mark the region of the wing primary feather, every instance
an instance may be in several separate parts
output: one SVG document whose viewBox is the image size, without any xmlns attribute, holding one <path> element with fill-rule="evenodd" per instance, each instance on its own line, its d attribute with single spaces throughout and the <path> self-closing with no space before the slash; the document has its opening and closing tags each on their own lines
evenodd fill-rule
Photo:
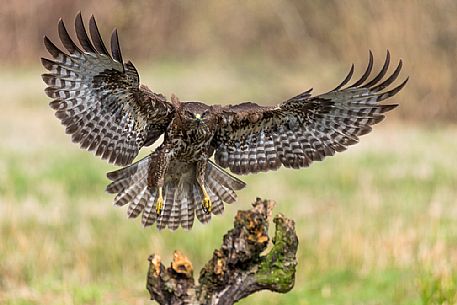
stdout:
<svg viewBox="0 0 457 305">
<path fill-rule="evenodd" d="M 379 95 L 378 101 L 382 101 L 382 100 L 386 99 L 395 95 L 405 86 L 409 79 L 409 77 L 407 77 L 400 85 L 389 91 L 383 93 Z"/>
<path fill-rule="evenodd" d="M 381 105 L 380 108 L 380 113 L 385 113 L 394 109 L 400 105 L 398 104 L 388 104 L 384 105 Z"/>
<path fill-rule="evenodd" d="M 390 63 L 390 53 L 387 49 L 387 53 L 385 61 L 383 66 L 380 72 L 375 77 L 375 78 L 363 86 L 366 88 L 369 88 L 376 84 L 383 78 L 387 71 Z"/>
<path fill-rule="evenodd" d="M 380 91 L 384 89 L 394 82 L 397 78 L 402 68 L 402 60 L 400 60 L 398 65 L 397 67 L 390 77 L 380 84 L 374 87 L 370 88 L 370 90 L 376 92 Z"/>
<path fill-rule="evenodd" d="M 45 46 L 49 53 L 55 58 L 56 58 L 60 55 L 64 55 L 66 54 L 57 47 L 55 45 L 47 36 L 43 36 L 45 37 L 43 38 Z"/>
<path fill-rule="evenodd" d="M 56 79 L 56 77 L 52 74 L 45 73 L 41 75 L 42 79 L 47 85 L 52 87 L 52 85 L 53 87 Z"/>
<path fill-rule="evenodd" d="M 46 58 L 41 58 L 41 62 L 42 64 L 47 70 L 52 71 L 55 66 L 59 66 L 57 65 L 59 64 L 54 61 Z"/>
<path fill-rule="evenodd" d="M 349 72 L 343 81 L 335 88 L 331 91 L 338 91 L 340 89 L 350 81 L 354 72 L 354 64 L 352 64 Z"/>
<path fill-rule="evenodd" d="M 96 50 L 92 44 L 88 36 L 82 19 L 81 12 L 79 12 L 75 19 L 75 29 L 77 36 L 78 39 L 81 45 L 85 51 L 93 53 L 96 53 Z"/>
<path fill-rule="evenodd" d="M 64 23 L 62 19 L 59 19 L 58 26 L 58 33 L 61 40 L 65 48 L 72 54 L 78 53 L 82 53 L 80 49 L 79 49 L 71 38 L 66 29 Z"/>
<path fill-rule="evenodd" d="M 366 70 L 359 80 L 358 80 L 353 84 L 350 86 L 349 87 L 349 88 L 353 88 L 359 86 L 365 82 L 371 73 L 372 72 L 373 64 L 373 55 L 371 49 L 369 52 L 369 61 Z"/>
<path fill-rule="evenodd" d="M 101 35 L 98 29 L 94 16 L 92 15 L 89 22 L 89 29 L 92 40 L 95 47 L 98 52 L 102 54 L 109 55 L 109 54 L 102 40 Z"/>
<path fill-rule="evenodd" d="M 112 54 L 113 58 L 122 64 L 123 64 L 123 61 L 120 47 L 119 42 L 118 36 L 117 29 L 114 29 L 113 33 L 112 31 L 111 42 L 111 46 Z"/>
<path fill-rule="evenodd" d="M 307 90 L 287 100 L 286 102 L 293 100 L 305 100 L 307 99 L 312 95 L 310 94 L 313 89 L 314 88 L 311 88 Z"/>
</svg>

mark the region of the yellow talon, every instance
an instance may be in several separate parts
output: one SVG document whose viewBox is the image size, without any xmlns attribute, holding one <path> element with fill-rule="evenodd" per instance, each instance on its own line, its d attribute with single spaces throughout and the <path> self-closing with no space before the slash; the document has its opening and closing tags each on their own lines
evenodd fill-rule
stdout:
<svg viewBox="0 0 457 305">
<path fill-rule="evenodd" d="M 208 214 L 211 213 L 212 209 L 212 203 L 206 190 L 204 187 L 205 186 L 202 186 L 202 190 L 204 197 L 202 203 L 203 211 Z"/>
<path fill-rule="evenodd" d="M 159 195 L 156 201 L 156 213 L 158 217 L 160 215 L 163 208 L 164 202 L 162 195 L 162 189 L 160 186 L 159 191 Z"/>
</svg>

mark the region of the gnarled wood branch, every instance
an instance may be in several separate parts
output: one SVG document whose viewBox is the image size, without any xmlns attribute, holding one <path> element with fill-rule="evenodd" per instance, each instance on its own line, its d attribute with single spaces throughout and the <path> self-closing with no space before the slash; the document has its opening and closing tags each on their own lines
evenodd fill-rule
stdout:
<svg viewBox="0 0 457 305">
<path fill-rule="evenodd" d="M 181 253 L 176 250 L 171 266 L 167 268 L 162 264 L 158 255 L 154 254 L 149 257 L 150 262 L 147 280 L 147 288 L 152 299 L 163 305 L 189 304 L 222 305 L 232 304 L 243 298 L 263 289 L 284 293 L 290 291 L 294 286 L 298 240 L 295 230 L 293 221 L 278 214 L 273 221 L 277 227 L 272 241 L 273 247 L 268 253 L 263 254 L 269 242 L 268 229 L 274 202 L 257 198 L 252 209 L 238 212 L 234 221 L 234 228 L 224 235 L 222 246 L 214 251 L 213 256 L 201 270 L 198 284 L 194 282 L 192 263 Z"/>
</svg>

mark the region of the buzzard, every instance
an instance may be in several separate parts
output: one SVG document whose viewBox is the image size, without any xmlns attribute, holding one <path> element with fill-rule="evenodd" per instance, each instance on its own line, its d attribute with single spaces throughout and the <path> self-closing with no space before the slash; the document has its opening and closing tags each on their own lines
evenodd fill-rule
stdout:
<svg viewBox="0 0 457 305">
<path fill-rule="evenodd" d="M 166 227 L 173 230 L 181 226 L 186 229 L 192 228 L 195 216 L 203 223 L 209 222 L 212 214 L 222 214 L 225 203 L 232 203 L 237 199 L 236 191 L 245 187 L 245 183 L 228 173 L 225 169 L 239 175 L 275 170 L 281 167 L 301 168 L 345 150 L 350 145 L 357 143 L 359 136 L 369 133 L 373 125 L 383 120 L 384 113 L 395 108 L 398 104 L 381 104 L 380 102 L 395 95 L 403 88 L 409 78 L 394 88 L 388 88 L 397 78 L 402 67 L 401 60 L 390 76 L 386 77 L 390 60 L 389 51 L 379 73 L 369 80 L 373 65 L 373 56 L 370 50 L 368 66 L 360 79 L 348 85 L 354 71 L 353 65 L 342 83 L 327 93 L 315 96 L 308 90 L 275 106 L 263 106 L 250 102 L 233 105 L 208 105 L 201 102 L 181 101 L 173 94 L 169 102 L 163 95 L 152 91 L 140 83 L 138 72 L 130 61 L 123 61 L 116 29 L 111 35 L 111 55 L 102 39 L 93 16 L 89 20 L 89 37 L 80 13 L 75 20 L 75 30 L 80 47 L 70 37 L 62 20 L 58 24 L 58 34 L 67 53 L 58 48 L 45 35 L 44 44 L 53 59 L 41 58 L 42 64 L 49 72 L 41 76 L 47 85 L 45 92 L 52 100 L 50 105 L 74 142 L 111 163 L 125 167 L 107 174 L 111 182 L 107 187 L 107 192 L 117 194 L 113 202 L 120 207 L 128 204 L 128 217 L 137 217 L 142 211 L 142 224 L 147 227 L 155 223 L 160 230 Z M 164 134 L 163 142 L 148 156 L 132 164 L 140 149 L 157 141 Z M 209 160 L 214 154 L 214 161 Z"/>
</svg>

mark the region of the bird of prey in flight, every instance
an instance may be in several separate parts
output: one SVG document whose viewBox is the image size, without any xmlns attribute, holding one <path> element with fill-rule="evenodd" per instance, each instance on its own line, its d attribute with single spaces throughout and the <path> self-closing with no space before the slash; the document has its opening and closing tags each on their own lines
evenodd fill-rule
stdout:
<svg viewBox="0 0 457 305">
<path fill-rule="evenodd" d="M 392 89 L 391 84 L 397 79 L 402 67 L 401 59 L 395 70 L 386 77 L 390 61 L 389 51 L 380 71 L 372 76 L 373 56 L 370 51 L 368 65 L 364 73 L 357 81 L 350 83 L 354 65 L 340 85 L 326 93 L 313 96 L 310 89 L 275 106 L 263 106 L 250 102 L 233 105 L 208 105 L 202 102 L 184 101 L 173 95 L 170 100 L 140 84 L 138 71 L 130 61 L 124 62 L 116 29 L 111 35 L 111 54 L 104 44 L 93 15 L 90 19 L 87 32 L 80 13 L 75 20 L 75 31 L 79 45 L 71 38 L 62 20 L 58 24 L 58 33 L 65 52 L 44 36 L 44 44 L 50 54 L 50 59 L 42 58 L 42 64 L 49 71 L 41 76 L 47 85 L 45 92 L 52 100 L 50 105 L 74 142 L 111 163 L 125 167 L 107 174 L 111 182 L 107 187 L 107 192 L 117 194 L 114 200 L 116 205 L 122 206 L 128 204 L 128 217 L 141 216 L 143 226 L 156 224 L 159 229 L 192 228 L 195 216 L 203 223 L 209 222 L 212 214 L 222 214 L 225 203 L 232 203 L 237 199 L 236 191 L 245 187 L 245 183 L 232 175 L 228 171 L 239 175 L 276 170 L 282 166 L 299 169 L 342 151 L 359 141 L 359 137 L 370 132 L 373 125 L 383 120 L 385 113 L 395 108 L 398 104 L 380 104 L 384 100 L 393 96 L 403 88 L 408 79 Z M 162 134 L 164 140 L 151 154 L 132 164 L 140 149 L 157 141 Z"/>
</svg>

